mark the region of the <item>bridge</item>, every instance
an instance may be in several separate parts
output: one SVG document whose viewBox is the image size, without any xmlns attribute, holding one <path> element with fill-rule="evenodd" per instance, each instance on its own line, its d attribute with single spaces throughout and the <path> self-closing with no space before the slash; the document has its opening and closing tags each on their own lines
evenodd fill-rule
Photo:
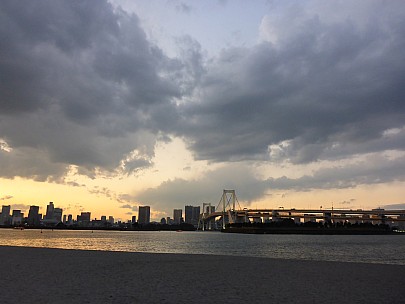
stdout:
<svg viewBox="0 0 405 304">
<path fill-rule="evenodd" d="M 379 208 L 370 210 L 356 209 L 357 210 L 347 209 L 297 209 L 293 208 L 287 209 L 282 208 L 274 209 L 255 209 L 241 208 L 238 201 L 234 190 L 224 190 L 221 198 L 216 208 L 209 203 L 203 203 L 203 211 L 200 215 L 198 226 L 199 230 L 214 230 L 220 221 L 220 228 L 224 229 L 227 223 L 261 222 L 272 221 L 280 221 L 284 219 L 291 219 L 298 223 L 323 221 L 334 223 L 341 222 L 360 223 L 387 224 L 393 226 L 397 226 L 404 231 L 405 227 L 405 210 L 387 210 Z"/>
</svg>

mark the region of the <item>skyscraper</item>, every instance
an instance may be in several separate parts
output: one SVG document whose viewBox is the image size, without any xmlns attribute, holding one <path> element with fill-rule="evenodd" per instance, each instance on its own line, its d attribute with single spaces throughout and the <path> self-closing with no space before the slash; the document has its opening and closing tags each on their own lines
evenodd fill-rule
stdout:
<svg viewBox="0 0 405 304">
<path fill-rule="evenodd" d="M 11 224 L 11 215 L 10 217 L 11 206 L 9 205 L 3 205 L 2 208 L 2 210 L 0 218 L 0 225 L 2 225 L 7 226 Z"/>
<path fill-rule="evenodd" d="M 138 223 L 141 224 L 146 224 L 150 223 L 150 206 L 139 206 L 138 217 Z"/>
<path fill-rule="evenodd" d="M 30 207 L 27 220 L 27 224 L 30 226 L 31 226 L 35 227 L 40 225 L 39 207 L 40 206 L 30 206 Z"/>
<path fill-rule="evenodd" d="M 174 223 L 177 224 L 181 224 L 182 218 L 182 209 L 174 209 L 173 211 L 173 215 Z"/>
<path fill-rule="evenodd" d="M 200 212 L 200 206 L 193 206 L 187 205 L 189 206 L 185 206 L 185 222 L 190 224 L 197 225 L 198 223 Z"/>
<path fill-rule="evenodd" d="M 61 222 L 62 220 L 62 214 L 63 210 L 60 208 L 54 208 L 53 214 L 53 218 L 54 218 L 56 222 Z"/>
<path fill-rule="evenodd" d="M 22 210 L 13 210 L 12 213 L 12 225 L 15 226 L 21 225 L 23 223 L 24 215 L 21 211 Z"/>
<path fill-rule="evenodd" d="M 53 220 L 54 218 L 54 206 L 53 202 L 51 202 L 47 205 L 47 209 L 45 217 L 46 220 Z"/>
</svg>

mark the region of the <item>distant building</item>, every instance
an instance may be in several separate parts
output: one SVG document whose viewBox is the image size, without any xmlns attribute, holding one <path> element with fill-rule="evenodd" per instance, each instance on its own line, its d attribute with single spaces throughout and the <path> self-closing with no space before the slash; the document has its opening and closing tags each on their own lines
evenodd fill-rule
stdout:
<svg viewBox="0 0 405 304">
<path fill-rule="evenodd" d="M 0 225 L 3 226 L 7 226 L 11 224 L 11 215 L 10 217 L 11 206 L 9 205 L 3 205 L 2 207 L 2 211 L 0 217 Z"/>
<path fill-rule="evenodd" d="M 14 226 L 18 226 L 22 224 L 23 224 L 24 218 L 24 214 L 20 211 L 22 210 L 13 210 L 12 213 L 12 220 L 11 224 Z"/>
<path fill-rule="evenodd" d="M 164 225 L 167 224 L 166 218 L 163 217 L 160 222 L 160 224 Z"/>
<path fill-rule="evenodd" d="M 63 211 L 62 208 L 54 208 L 53 216 L 54 220 L 58 223 L 62 221 L 62 215 Z"/>
<path fill-rule="evenodd" d="M 109 216 L 108 222 L 112 225 L 114 225 L 115 221 L 113 216 Z"/>
<path fill-rule="evenodd" d="M 146 224 L 150 223 L 150 206 L 139 206 L 138 217 L 138 223 L 141 224 Z"/>
<path fill-rule="evenodd" d="M 174 223 L 177 224 L 181 224 L 182 220 L 182 209 L 174 209 L 173 211 L 173 215 Z"/>
<path fill-rule="evenodd" d="M 136 216 L 132 216 L 132 219 L 131 223 L 136 223 Z"/>
<path fill-rule="evenodd" d="M 186 205 L 185 208 L 185 222 L 190 224 L 197 225 L 198 225 L 199 218 L 200 214 L 200 206 L 194 206 Z"/>
<path fill-rule="evenodd" d="M 85 227 L 89 226 L 91 217 L 91 213 L 89 212 L 81 212 L 81 215 L 78 215 L 77 218 L 77 222 L 79 226 Z"/>
<path fill-rule="evenodd" d="M 47 205 L 47 212 L 46 210 L 45 220 L 53 220 L 54 218 L 54 204 L 55 203 L 51 202 Z"/>
<path fill-rule="evenodd" d="M 73 218 L 72 214 L 69 214 L 67 219 L 67 223 L 68 225 L 72 225 L 73 223 Z"/>
<path fill-rule="evenodd" d="M 28 214 L 27 223 L 29 226 L 36 227 L 40 225 L 40 220 L 41 220 L 39 212 L 39 206 L 30 206 L 29 212 Z"/>
</svg>

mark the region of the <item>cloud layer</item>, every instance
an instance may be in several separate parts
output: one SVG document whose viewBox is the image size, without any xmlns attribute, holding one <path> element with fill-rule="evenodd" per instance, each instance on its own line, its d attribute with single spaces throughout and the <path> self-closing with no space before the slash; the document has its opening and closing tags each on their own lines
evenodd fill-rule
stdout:
<svg viewBox="0 0 405 304">
<path fill-rule="evenodd" d="M 175 40 L 180 50 L 178 57 L 169 58 L 159 46 L 148 39 L 137 15 L 113 6 L 107 1 L 91 0 L 79 1 L 45 0 L 23 3 L 6 0 L 0 3 L 0 173 L 5 178 L 19 176 L 39 180 L 59 180 L 73 166 L 82 174 L 93 177 L 99 172 L 114 174 L 127 174 L 151 166 L 156 143 L 175 136 L 184 139 L 196 159 L 212 162 L 231 162 L 228 168 L 238 172 L 251 161 L 296 164 L 308 164 L 324 160 L 333 161 L 388 151 L 402 153 L 405 149 L 405 14 L 405 5 L 400 1 L 370 1 L 352 4 L 338 2 L 308 1 L 302 2 L 276 1 L 258 26 L 260 41 L 252 47 L 227 47 L 214 57 L 208 59 L 203 47 L 194 37 L 185 36 Z M 269 187 L 280 189 L 336 188 L 383 181 L 403 180 L 402 172 L 398 172 L 399 159 L 384 158 L 383 166 L 367 171 L 367 162 L 341 170 L 321 169 L 311 176 L 294 179 L 289 177 L 258 179 L 251 172 L 235 183 L 239 188 L 246 184 L 246 200 L 254 199 Z M 139 199 L 160 201 L 184 190 L 192 181 L 177 179 L 140 194 Z M 218 193 L 218 185 L 207 180 L 203 192 Z M 218 171 L 213 179 L 219 183 L 224 177 Z M 178 7 L 192 15 L 189 5 Z M 192 193 L 203 199 L 205 193 Z M 174 195 L 170 202 L 178 200 L 180 196 Z M 348 185 L 340 184 L 344 179 Z"/>
</svg>

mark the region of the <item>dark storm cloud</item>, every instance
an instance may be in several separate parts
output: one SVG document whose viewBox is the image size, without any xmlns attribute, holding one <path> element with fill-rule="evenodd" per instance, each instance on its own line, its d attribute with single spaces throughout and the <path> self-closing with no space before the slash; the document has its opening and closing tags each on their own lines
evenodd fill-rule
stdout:
<svg viewBox="0 0 405 304">
<path fill-rule="evenodd" d="M 112 7 L 107 1 L 55 1 L 45 0 L 22 2 L 0 1 L 0 162 L 0 174 L 4 177 L 22 176 L 40 180 L 56 180 L 65 173 L 70 164 L 77 166 L 78 172 L 93 176 L 98 169 L 114 173 L 127 173 L 151 166 L 156 142 L 176 135 L 185 139 L 196 158 L 212 161 L 267 160 L 278 162 L 308 163 L 319 160 L 347 158 L 373 152 L 405 149 L 405 85 L 405 6 L 400 2 L 362 2 L 357 8 L 364 15 L 355 18 L 335 10 L 324 13 L 305 10 L 306 1 L 294 9 L 287 5 L 270 18 L 273 23 L 263 24 L 262 30 L 277 36 L 247 48 L 227 48 L 214 58 L 205 58 L 204 49 L 195 39 L 186 36 L 176 41 L 181 50 L 179 58 L 168 58 L 162 50 L 148 41 L 137 16 Z M 245 199 L 254 199 L 269 186 L 278 189 L 307 189 L 313 187 L 336 188 L 343 179 L 319 172 L 313 176 L 299 179 L 271 179 L 262 183 L 252 174 L 241 174 L 241 181 L 228 186 L 240 189 L 244 183 L 249 186 Z M 391 181 L 400 177 L 395 168 L 387 165 L 384 170 L 365 172 L 359 166 L 343 187 L 365 182 L 375 182 L 372 172 L 382 175 L 381 180 Z M 175 180 L 163 184 L 160 188 L 170 202 L 186 202 L 194 197 L 182 185 L 194 185 L 192 181 Z M 199 197 L 210 200 L 203 193 L 217 193 L 221 178 L 235 179 L 235 174 L 215 178 L 216 184 L 205 181 L 205 186 L 213 191 L 202 190 Z M 145 200 L 158 201 L 159 195 L 152 189 L 139 197 Z"/>
<path fill-rule="evenodd" d="M 195 102 L 187 104 L 182 108 L 185 119 L 181 132 L 187 134 L 190 146 L 197 158 L 218 161 L 253 159 L 265 159 L 269 148 L 272 157 L 277 146 L 289 141 L 278 156 L 295 163 L 306 163 L 322 159 L 335 159 L 360 153 L 382 151 L 386 149 L 404 150 L 405 90 L 403 83 L 405 77 L 405 6 L 395 2 L 379 4 L 365 2 L 360 6 L 371 11 L 368 21 L 360 23 L 344 15 L 333 22 L 325 22 L 326 16 L 319 16 L 314 13 L 302 16 L 301 11 L 277 16 L 281 21 L 271 28 L 281 37 L 273 42 L 263 42 L 251 48 L 225 48 L 217 59 L 206 67 L 207 72 L 202 78 Z M 390 140 L 383 135 L 385 131 L 394 128 L 402 129 L 396 136 L 402 140 Z M 272 161 L 281 161 L 274 157 Z"/>
<path fill-rule="evenodd" d="M 176 121 L 176 113 L 173 100 L 181 95 L 175 79 L 169 75 L 184 68 L 182 62 L 168 59 L 156 46 L 150 44 L 140 26 L 136 15 L 128 14 L 120 9 L 115 9 L 105 1 L 52 1 L 43 0 L 32 2 L 1 1 L 0 6 L 0 93 L 0 110 L 1 174 L 5 177 L 21 176 L 42 180 L 50 176 L 61 176 L 70 164 L 78 166 L 81 173 L 93 175 L 96 168 L 112 172 L 117 170 L 127 172 L 150 166 L 154 151 L 154 145 L 161 129 L 170 125 L 170 121 Z"/>
</svg>

